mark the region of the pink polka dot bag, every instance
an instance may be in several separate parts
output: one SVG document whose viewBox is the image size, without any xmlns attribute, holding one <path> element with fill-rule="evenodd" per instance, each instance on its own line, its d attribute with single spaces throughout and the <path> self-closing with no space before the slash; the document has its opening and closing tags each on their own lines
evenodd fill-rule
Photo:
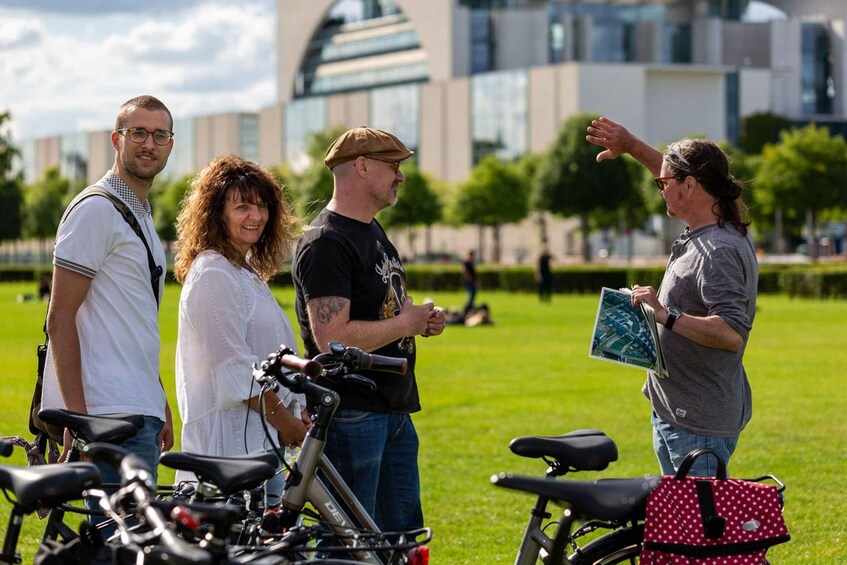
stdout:
<svg viewBox="0 0 847 565">
<path fill-rule="evenodd" d="M 710 449 L 697 449 L 688 454 L 675 476 L 665 476 L 648 497 L 640 565 L 762 565 L 766 563 L 765 554 L 770 546 L 788 541 L 790 537 L 783 518 L 780 494 L 785 486 L 770 475 L 751 481 L 727 478 L 726 466 L 719 454 Z M 712 455 L 718 459 L 717 478 L 686 476 L 695 459 L 706 454 Z M 760 482 L 767 479 L 777 482 L 781 486 Z"/>
</svg>

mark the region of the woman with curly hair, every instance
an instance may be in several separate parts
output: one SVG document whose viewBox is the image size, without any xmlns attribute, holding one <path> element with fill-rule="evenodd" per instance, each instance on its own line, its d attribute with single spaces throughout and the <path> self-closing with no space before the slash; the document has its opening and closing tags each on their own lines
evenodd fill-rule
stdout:
<svg viewBox="0 0 847 565">
<path fill-rule="evenodd" d="M 220 456 L 242 455 L 270 449 L 258 413 L 261 409 L 283 445 L 299 446 L 311 424 L 305 409 L 304 399 L 283 390 L 264 395 L 264 406 L 259 406 L 258 387 L 253 381 L 251 367 L 284 344 L 296 351 L 297 345 L 290 321 L 273 296 L 266 281 L 280 269 L 290 250 L 298 224 L 279 185 L 268 171 L 257 164 L 228 154 L 213 161 L 194 179 L 178 214 L 175 271 L 176 280 L 183 285 L 179 306 L 176 370 L 177 397 L 182 423 L 182 450 L 189 452 Z M 180 472 L 177 480 L 192 480 L 193 476 Z"/>
</svg>

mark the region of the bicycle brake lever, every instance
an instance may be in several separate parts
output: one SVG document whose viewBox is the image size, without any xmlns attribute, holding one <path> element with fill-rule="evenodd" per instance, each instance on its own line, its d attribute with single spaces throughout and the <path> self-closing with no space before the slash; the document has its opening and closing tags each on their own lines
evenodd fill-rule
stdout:
<svg viewBox="0 0 847 565">
<path fill-rule="evenodd" d="M 362 385 L 368 387 L 372 391 L 376 391 L 377 387 L 374 381 L 371 379 L 358 374 L 351 373 L 343 376 L 342 379 L 347 380 L 353 381 L 354 383 Z"/>
</svg>

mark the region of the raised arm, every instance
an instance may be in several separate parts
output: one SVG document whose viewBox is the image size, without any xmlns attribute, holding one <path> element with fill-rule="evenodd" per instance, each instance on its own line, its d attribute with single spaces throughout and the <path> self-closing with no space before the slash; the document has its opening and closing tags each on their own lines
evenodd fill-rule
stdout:
<svg viewBox="0 0 847 565">
<path fill-rule="evenodd" d="M 629 154 L 648 169 L 655 176 L 659 176 L 663 157 L 662 153 L 646 143 L 619 124 L 605 117 L 601 117 L 597 120 L 593 120 L 591 124 L 587 129 L 588 134 L 585 139 L 592 144 L 605 148 L 596 157 L 597 162 L 607 159 L 614 158 L 624 154 Z"/>
</svg>

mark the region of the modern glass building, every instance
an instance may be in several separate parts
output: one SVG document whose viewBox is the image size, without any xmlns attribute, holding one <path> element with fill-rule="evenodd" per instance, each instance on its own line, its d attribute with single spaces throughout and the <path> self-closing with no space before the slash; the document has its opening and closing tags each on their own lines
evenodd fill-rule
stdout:
<svg viewBox="0 0 847 565">
<path fill-rule="evenodd" d="M 618 118 L 655 145 L 695 132 L 737 143 L 741 119 L 756 112 L 771 112 L 796 120 L 828 121 L 838 128 L 847 118 L 847 24 L 847 3 L 836 0 L 770 0 L 768 7 L 777 17 L 755 19 L 750 0 L 353 0 L 278 0 L 278 110 L 260 116 L 261 146 L 279 149 L 261 152 L 264 160 L 287 160 L 296 169 L 303 168 L 308 134 L 317 129 L 367 124 L 396 132 L 408 145 L 416 147 L 421 168 L 446 181 L 461 181 L 480 158 L 492 153 L 505 160 L 546 149 L 564 120 L 576 112 L 599 112 Z"/>
<path fill-rule="evenodd" d="M 271 166 L 284 162 L 297 171 L 308 165 L 307 146 L 310 134 L 329 128 L 367 125 L 393 131 L 416 151 L 421 169 L 447 182 L 461 182 L 481 157 L 492 153 L 505 160 L 547 149 L 565 119 L 577 112 L 600 112 L 623 122 L 655 146 L 695 132 L 720 140 L 737 141 L 741 120 L 756 112 L 772 112 L 798 123 L 812 121 L 829 124 L 835 131 L 847 131 L 847 3 L 843 0 L 766 0 L 776 17 L 751 19 L 751 0 L 401 0 L 277 0 L 277 103 L 255 114 L 235 113 L 175 119 L 176 146 L 165 174 L 179 176 L 199 170 L 215 156 L 233 151 Z M 88 133 L 87 147 L 82 133 L 24 142 L 20 169 L 31 182 L 52 165 L 71 178 L 97 179 L 114 158 L 107 131 Z"/>
</svg>

